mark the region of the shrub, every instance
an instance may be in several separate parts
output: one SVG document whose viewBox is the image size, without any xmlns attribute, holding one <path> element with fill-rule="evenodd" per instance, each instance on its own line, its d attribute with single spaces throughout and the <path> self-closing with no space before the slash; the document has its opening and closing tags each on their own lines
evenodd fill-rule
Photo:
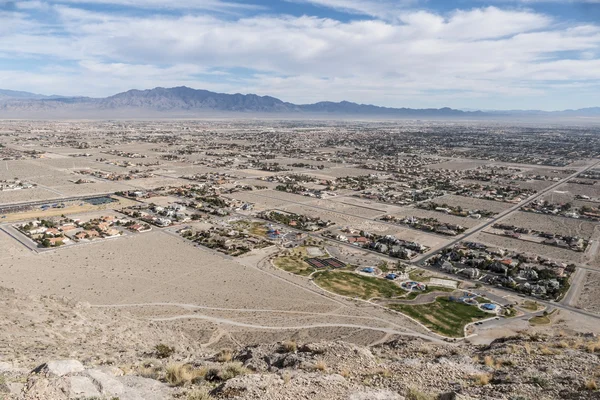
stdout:
<svg viewBox="0 0 600 400">
<path fill-rule="evenodd" d="M 436 396 L 429 395 L 422 392 L 414 388 L 409 388 L 409 389 L 406 395 L 406 399 L 409 400 L 435 400 Z"/>
<path fill-rule="evenodd" d="M 481 374 L 477 374 L 473 376 L 474 381 L 476 385 L 483 386 L 488 385 L 491 379 L 492 375 L 487 373 L 483 373 Z"/>
<path fill-rule="evenodd" d="M 207 373 L 207 369 L 193 369 L 190 365 L 172 364 L 167 367 L 166 371 L 165 378 L 168 383 L 173 386 L 181 386 L 187 383 L 191 383 L 200 378 L 205 377 Z"/>
<path fill-rule="evenodd" d="M 143 366 L 139 368 L 138 367 L 137 373 L 139 376 L 150 379 L 158 380 L 160 377 L 160 368 Z"/>
<path fill-rule="evenodd" d="M 297 351 L 297 344 L 295 341 L 291 340 L 287 341 L 284 341 L 282 344 L 282 349 L 283 351 L 288 353 L 292 353 Z"/>
<path fill-rule="evenodd" d="M 222 369 L 222 380 L 228 380 L 240 375 L 248 374 L 248 370 L 244 367 L 243 367 L 242 363 L 236 362 L 231 362 L 225 364 Z"/>
<path fill-rule="evenodd" d="M 493 367 L 495 366 L 495 362 L 492 356 L 488 355 L 484 357 L 484 364 L 489 367 Z"/>
<path fill-rule="evenodd" d="M 322 372 L 326 370 L 327 369 L 327 365 L 326 364 L 323 360 L 318 360 L 314 365 L 314 369 Z"/>
<path fill-rule="evenodd" d="M 248 373 L 248 370 L 239 362 L 229 362 L 220 367 L 214 367 L 207 370 L 204 376 L 206 380 L 211 382 L 220 381 L 225 381 L 234 378 L 234 377 Z"/>
<path fill-rule="evenodd" d="M 217 361 L 222 363 L 229 362 L 231 361 L 233 357 L 233 353 L 231 349 L 222 349 L 217 355 L 216 357 L 215 357 Z"/>
<path fill-rule="evenodd" d="M 157 357 L 162 359 L 167 358 L 174 354 L 175 350 L 174 348 L 163 344 L 159 344 L 155 346 L 155 353 Z"/>
<path fill-rule="evenodd" d="M 593 379 L 588 379 L 590 380 L 586 381 L 585 388 L 590 391 L 596 391 L 598 390 L 598 386 L 597 382 Z"/>
<path fill-rule="evenodd" d="M 544 388 L 548 386 L 548 382 L 547 380 L 543 378 L 538 376 L 535 376 L 531 378 L 530 383 L 535 384 L 542 388 Z"/>
<path fill-rule="evenodd" d="M 212 400 L 213 398 L 210 394 L 206 389 L 200 389 L 192 392 L 188 394 L 187 399 L 188 400 Z"/>
</svg>

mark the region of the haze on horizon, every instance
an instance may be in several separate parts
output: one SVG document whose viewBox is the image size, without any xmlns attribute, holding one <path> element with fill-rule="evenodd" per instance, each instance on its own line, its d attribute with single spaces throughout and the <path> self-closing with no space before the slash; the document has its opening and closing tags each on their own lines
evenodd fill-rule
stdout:
<svg viewBox="0 0 600 400">
<path fill-rule="evenodd" d="M 600 106 L 600 3 L 595 0 L 548 1 L 542 0 L 463 0 L 459 1 L 425 0 L 249 0 L 245 1 L 205 0 L 159 2 L 154 0 L 25 0 L 21 1 L 0 1 L 0 88 L 69 96 L 105 97 L 134 88 L 186 86 L 219 92 L 269 95 L 297 104 L 344 100 L 390 107 L 482 109 L 530 109 L 557 110 Z"/>
</svg>

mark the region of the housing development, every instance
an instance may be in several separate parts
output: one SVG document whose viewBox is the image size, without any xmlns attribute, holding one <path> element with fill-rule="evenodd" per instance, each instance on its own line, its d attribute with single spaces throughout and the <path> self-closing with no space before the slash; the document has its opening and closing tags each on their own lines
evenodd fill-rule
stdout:
<svg viewBox="0 0 600 400">
<path fill-rule="evenodd" d="M 543 330 L 595 337 L 600 329 L 600 136 L 584 125 L 524 126 L 505 123 L 408 121 L 377 122 L 198 120 L 92 122 L 49 122 L 21 120 L 0 123 L 0 285 L 41 295 L 72 299 L 165 329 L 174 327 L 212 348 L 282 340 L 295 353 L 296 340 L 342 340 L 370 347 L 395 338 L 413 338 L 442 345 L 487 346 L 505 338 Z M 483 363 L 477 371 L 460 377 L 481 398 L 494 398 L 494 385 L 472 383 L 480 379 L 499 379 L 500 368 Z M 223 370 L 211 378 L 207 369 L 201 379 L 225 399 Z M 188 360 L 187 372 L 201 367 Z M 437 390 L 423 381 L 424 392 Z M 534 392 L 545 398 L 542 384 Z M 593 342 L 582 336 L 582 346 Z M 518 398 L 521 388 L 510 388 Z M 314 371 L 327 369 L 314 363 Z M 158 374 L 161 382 L 172 378 Z M 597 356 L 600 345 L 589 353 Z"/>
</svg>

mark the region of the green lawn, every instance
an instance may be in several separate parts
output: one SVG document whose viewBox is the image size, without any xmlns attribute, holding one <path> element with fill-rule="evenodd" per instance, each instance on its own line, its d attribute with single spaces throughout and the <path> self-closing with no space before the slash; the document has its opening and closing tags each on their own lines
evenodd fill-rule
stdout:
<svg viewBox="0 0 600 400">
<path fill-rule="evenodd" d="M 479 320 L 489 318 L 491 315 L 478 309 L 477 307 L 471 306 L 461 303 L 451 301 L 446 297 L 438 297 L 434 303 L 419 305 L 394 304 L 387 307 L 405 314 L 417 320 L 435 332 L 448 337 L 464 337 L 464 327 L 469 323 Z"/>
<path fill-rule="evenodd" d="M 521 307 L 522 308 L 526 310 L 535 312 L 536 311 L 540 308 L 538 303 L 534 301 L 530 300 L 526 300 L 520 305 Z"/>
<path fill-rule="evenodd" d="M 307 276 L 314 272 L 315 270 L 301 258 L 296 258 L 292 256 L 285 256 L 283 257 L 278 257 L 273 260 L 274 265 L 283 270 L 299 275 L 303 276 Z"/>
<path fill-rule="evenodd" d="M 427 271 L 422 269 L 415 269 L 410 272 L 409 273 L 409 278 L 410 280 L 424 283 L 428 282 L 431 278 L 431 274 Z"/>
<path fill-rule="evenodd" d="M 375 297 L 390 298 L 404 295 L 406 292 L 389 280 L 379 278 L 363 276 L 353 273 L 338 271 L 324 271 L 316 274 L 314 280 L 316 284 L 325 289 L 338 294 L 350 297 L 358 297 L 366 300 Z"/>
<path fill-rule="evenodd" d="M 447 292 L 449 293 L 455 291 L 456 289 L 449 288 L 445 287 L 430 286 L 428 285 L 426 290 L 422 291 L 413 291 L 409 293 L 408 294 L 405 298 L 407 300 L 413 300 L 417 298 L 421 295 L 422 295 L 433 292 Z"/>
</svg>

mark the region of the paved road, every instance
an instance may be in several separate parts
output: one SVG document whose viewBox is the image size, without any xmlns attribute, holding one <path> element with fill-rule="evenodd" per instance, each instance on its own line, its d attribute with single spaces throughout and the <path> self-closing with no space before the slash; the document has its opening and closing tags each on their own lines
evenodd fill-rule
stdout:
<svg viewBox="0 0 600 400">
<path fill-rule="evenodd" d="M 567 294 L 564 297 L 561 302 L 564 305 L 571 306 L 575 306 L 581 292 L 582 287 L 584 282 L 584 279 L 587 274 L 587 269 L 582 268 L 578 268 L 575 272 L 572 278 L 571 283 L 571 287 Z"/>
<path fill-rule="evenodd" d="M 421 264 L 428 258 L 448 248 L 452 247 L 458 243 L 471 237 L 488 227 L 498 222 L 507 217 L 514 212 L 519 210 L 524 206 L 540 198 L 551 191 L 573 179 L 581 173 L 596 167 L 600 164 L 600 161 L 599 161 L 574 173 L 543 190 L 537 193 L 520 203 L 500 213 L 476 227 L 469 230 L 464 234 L 458 236 L 449 243 L 440 248 L 433 250 L 414 260 L 414 262 Z"/>
</svg>

